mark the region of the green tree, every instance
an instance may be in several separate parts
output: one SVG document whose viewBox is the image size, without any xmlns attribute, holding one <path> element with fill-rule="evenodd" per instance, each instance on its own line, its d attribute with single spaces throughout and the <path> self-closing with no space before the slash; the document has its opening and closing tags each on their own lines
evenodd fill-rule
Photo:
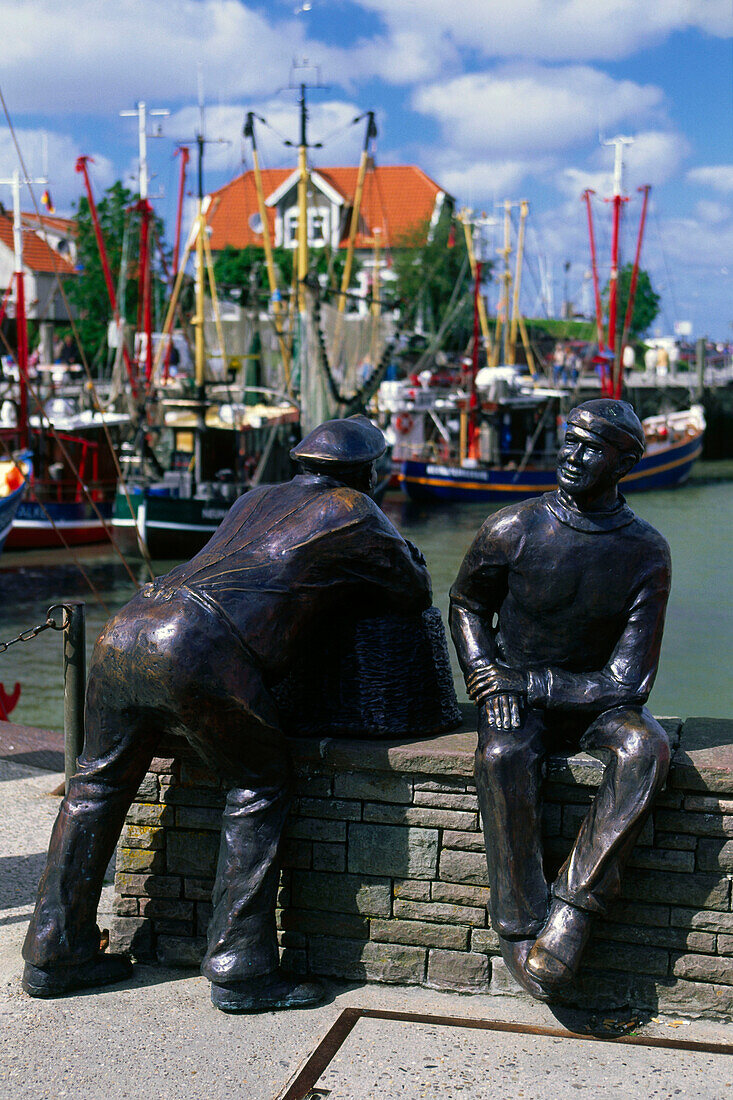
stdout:
<svg viewBox="0 0 733 1100">
<path fill-rule="evenodd" d="M 429 221 L 414 227 L 395 242 L 393 257 L 393 271 L 396 277 L 394 294 L 401 307 L 403 319 L 410 327 L 420 320 L 424 329 L 430 333 L 436 333 L 444 319 L 445 311 L 458 282 L 461 282 L 455 298 L 458 308 L 444 338 L 443 346 L 459 349 L 464 348 L 472 330 L 473 306 L 472 300 L 473 282 L 467 258 L 467 251 L 463 226 L 454 222 L 450 212 L 446 212 L 431 231 Z M 488 277 L 491 264 L 484 264 L 483 277 Z"/>
<path fill-rule="evenodd" d="M 215 257 L 214 270 L 217 289 L 239 304 L 254 307 L 265 303 L 269 295 L 269 284 L 263 248 L 250 245 L 241 250 L 228 245 Z M 346 256 L 340 252 L 334 254 L 330 247 L 309 249 L 309 266 L 311 272 L 326 278 L 331 289 L 337 289 L 340 285 Z M 273 259 L 277 275 L 278 285 L 284 298 L 289 294 L 293 279 L 294 249 L 273 248 Z M 360 266 L 356 262 L 352 269 L 352 285 Z"/>
<path fill-rule="evenodd" d="M 77 230 L 77 261 L 78 275 L 67 283 L 67 292 L 71 303 L 77 310 L 76 324 L 82 345 L 90 362 L 102 357 L 105 350 L 108 324 L 112 315 L 87 197 L 82 197 L 76 206 L 75 219 Z M 126 276 L 118 306 L 121 314 L 128 323 L 134 326 L 137 320 L 139 279 L 138 257 L 141 214 L 136 208 L 138 197 L 118 181 L 109 188 L 96 206 L 116 294 L 124 251 L 126 255 Z M 154 216 L 151 226 L 151 241 L 155 258 L 163 233 L 162 221 Z M 154 303 L 161 305 L 163 285 L 154 262 Z"/>
<path fill-rule="evenodd" d="M 646 332 L 660 312 L 660 297 L 654 290 L 648 273 L 643 269 L 639 268 L 632 316 L 628 336 L 628 340 L 636 340 Z M 629 297 L 633 266 L 630 262 L 619 269 L 617 295 L 617 339 L 621 338 Z M 608 309 L 609 286 L 607 283 L 603 293 L 606 310 Z"/>
</svg>

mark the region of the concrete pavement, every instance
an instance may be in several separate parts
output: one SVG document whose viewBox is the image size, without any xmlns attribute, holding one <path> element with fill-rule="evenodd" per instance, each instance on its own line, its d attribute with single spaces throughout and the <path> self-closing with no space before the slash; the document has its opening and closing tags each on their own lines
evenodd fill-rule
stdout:
<svg viewBox="0 0 733 1100">
<path fill-rule="evenodd" d="M 278 1097 L 347 1006 L 518 1023 L 533 1026 L 612 1029 L 616 1021 L 593 1020 L 583 1013 L 566 1014 L 560 1022 L 550 1008 L 522 996 L 460 996 L 411 987 L 329 985 L 330 1001 L 314 1009 L 249 1017 L 227 1017 L 210 1006 L 207 981 L 194 973 L 137 966 L 133 979 L 121 986 L 51 1001 L 34 1001 L 22 992 L 20 950 L 59 799 L 50 795 L 63 776 L 0 759 L 0 1034 L 0 1100 L 68 1097 L 111 1100 L 125 1097 L 272 1100 Z M 406 1100 L 439 1096 L 441 1100 L 528 1097 L 552 1100 L 565 1093 L 596 1098 L 675 1097 L 720 1100 L 733 1095 L 733 1056 L 467 1029 L 444 1024 L 361 1018 L 318 1080 L 316 1096 L 337 1100 L 365 1100 L 372 1097 Z M 634 1027 L 637 1035 L 733 1044 L 733 1025 L 658 1017 Z M 100 910 L 100 926 L 111 909 L 112 882 L 105 887 Z"/>
</svg>

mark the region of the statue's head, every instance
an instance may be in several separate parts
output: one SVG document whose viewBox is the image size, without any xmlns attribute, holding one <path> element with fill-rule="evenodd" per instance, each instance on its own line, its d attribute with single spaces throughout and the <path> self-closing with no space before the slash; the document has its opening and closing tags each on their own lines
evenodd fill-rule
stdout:
<svg viewBox="0 0 733 1100">
<path fill-rule="evenodd" d="M 365 416 L 358 414 L 345 419 L 338 419 L 326 421 L 311 431 L 289 454 L 306 471 L 332 477 L 363 492 L 371 493 L 376 483 L 376 461 L 386 451 L 386 443 L 383 433 Z"/>
<path fill-rule="evenodd" d="M 573 409 L 568 415 L 565 439 L 558 453 L 557 477 L 560 488 L 573 497 L 599 497 L 612 490 L 640 459 L 645 449 L 645 440 L 643 426 L 630 404 L 620 400 L 604 398 L 586 402 Z"/>
</svg>

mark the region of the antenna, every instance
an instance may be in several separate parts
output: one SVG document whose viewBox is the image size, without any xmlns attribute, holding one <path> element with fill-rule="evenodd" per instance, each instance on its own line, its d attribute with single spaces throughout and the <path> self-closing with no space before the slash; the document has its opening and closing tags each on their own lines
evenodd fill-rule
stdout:
<svg viewBox="0 0 733 1100">
<path fill-rule="evenodd" d="M 147 115 L 167 117 L 171 112 L 166 109 L 147 109 L 145 102 L 139 101 L 135 110 L 124 110 L 119 112 L 120 117 L 138 117 L 139 169 L 139 192 L 141 200 L 146 200 L 148 196 L 148 185 L 149 179 L 147 161 Z M 162 126 L 157 126 L 153 137 L 162 137 Z"/>
<path fill-rule="evenodd" d="M 615 148 L 614 165 L 613 195 L 616 197 L 622 195 L 623 157 L 623 147 L 632 145 L 635 139 L 630 136 L 619 135 L 602 143 L 606 146 L 612 146 Z"/>
</svg>

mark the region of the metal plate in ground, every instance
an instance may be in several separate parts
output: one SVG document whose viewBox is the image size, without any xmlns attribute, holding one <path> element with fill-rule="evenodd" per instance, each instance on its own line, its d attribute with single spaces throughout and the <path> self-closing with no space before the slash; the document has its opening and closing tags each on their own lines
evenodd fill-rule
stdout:
<svg viewBox="0 0 733 1100">
<path fill-rule="evenodd" d="M 466 1021 L 395 1014 L 365 1013 L 352 1009 L 341 1015 L 341 1031 L 337 1023 L 281 1100 L 468 1100 L 554 1100 L 575 1096 L 596 1100 L 621 1100 L 641 1096 L 662 1100 L 695 1097 L 699 1100 L 727 1100 L 733 1093 L 733 1046 L 677 1043 L 658 1045 L 661 1040 L 607 1041 L 576 1037 L 559 1029 L 508 1027 L 488 1021 Z"/>
</svg>

